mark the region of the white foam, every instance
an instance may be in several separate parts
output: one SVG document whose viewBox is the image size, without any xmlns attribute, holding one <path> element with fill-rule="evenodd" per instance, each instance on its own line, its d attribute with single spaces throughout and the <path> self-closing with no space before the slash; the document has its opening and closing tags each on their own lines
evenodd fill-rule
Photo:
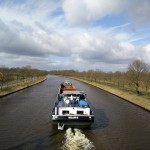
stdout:
<svg viewBox="0 0 150 150">
<path fill-rule="evenodd" d="M 62 149 L 65 150 L 94 150 L 95 148 L 92 142 L 82 133 L 80 129 L 74 129 L 74 130 L 70 128 L 68 130 L 67 128 L 65 135 L 65 139 L 63 143 Z"/>
</svg>

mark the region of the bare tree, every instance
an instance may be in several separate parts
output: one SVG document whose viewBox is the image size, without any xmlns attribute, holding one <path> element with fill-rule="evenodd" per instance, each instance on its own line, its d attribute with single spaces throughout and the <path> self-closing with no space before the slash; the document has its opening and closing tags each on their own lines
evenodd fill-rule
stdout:
<svg viewBox="0 0 150 150">
<path fill-rule="evenodd" d="M 148 72 L 148 68 L 147 63 L 146 65 L 143 61 L 137 60 L 133 61 L 130 65 L 129 63 L 128 70 L 128 76 L 131 82 L 135 85 L 137 94 L 139 94 L 139 88 L 142 77 L 142 75 Z"/>
<path fill-rule="evenodd" d="M 4 76 L 2 72 L 0 72 L 0 83 L 1 89 L 2 91 L 3 79 L 4 81 Z"/>
<path fill-rule="evenodd" d="M 145 94 L 148 95 L 148 90 L 150 86 L 150 72 L 147 72 L 143 74 L 142 79 L 143 86 L 145 89 Z"/>
</svg>

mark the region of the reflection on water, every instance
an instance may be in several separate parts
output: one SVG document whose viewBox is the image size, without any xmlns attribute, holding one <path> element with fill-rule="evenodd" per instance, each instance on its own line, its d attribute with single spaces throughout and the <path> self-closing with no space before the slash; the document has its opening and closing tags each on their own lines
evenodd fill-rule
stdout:
<svg viewBox="0 0 150 150">
<path fill-rule="evenodd" d="M 65 141 L 63 143 L 62 149 L 65 150 L 82 150 L 80 149 L 85 150 L 94 150 L 95 148 L 92 142 L 82 133 L 80 129 L 72 129 L 70 128 L 66 130 L 65 137 L 64 135 Z"/>
<path fill-rule="evenodd" d="M 94 122 L 91 127 L 90 129 L 93 130 L 100 128 L 100 129 L 105 128 L 109 125 L 109 121 L 104 111 L 105 110 L 99 109 L 93 109 L 94 115 L 95 119 L 94 117 Z"/>
</svg>

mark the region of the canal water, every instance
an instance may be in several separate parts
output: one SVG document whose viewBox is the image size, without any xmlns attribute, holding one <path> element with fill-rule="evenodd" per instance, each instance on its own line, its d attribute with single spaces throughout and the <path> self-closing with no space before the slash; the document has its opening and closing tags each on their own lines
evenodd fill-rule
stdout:
<svg viewBox="0 0 150 150">
<path fill-rule="evenodd" d="M 60 83 L 67 78 L 54 76 L 49 76 L 49 78 L 44 82 L 0 99 L 0 150 L 27 150 L 31 149 L 36 150 L 58 150 L 62 149 L 67 150 L 74 149 L 93 150 L 97 149 L 98 150 L 150 150 L 150 112 L 146 111 L 115 96 L 97 88 L 81 82 L 71 79 L 70 79 L 76 86 L 80 90 L 84 90 L 87 94 L 87 98 L 94 112 L 95 116 L 95 121 L 91 127 L 87 129 L 76 129 L 70 128 L 63 131 L 57 130 L 57 126 L 53 126 L 51 119 L 51 114 L 54 104 Z"/>
</svg>

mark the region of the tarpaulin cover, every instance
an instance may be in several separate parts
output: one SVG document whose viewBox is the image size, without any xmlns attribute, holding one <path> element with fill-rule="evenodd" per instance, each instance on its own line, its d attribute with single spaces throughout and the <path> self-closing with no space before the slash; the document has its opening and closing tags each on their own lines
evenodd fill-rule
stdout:
<svg viewBox="0 0 150 150">
<path fill-rule="evenodd" d="M 82 100 L 79 101 L 79 106 L 84 107 L 88 107 L 90 105 L 86 102 L 88 101 Z"/>
</svg>

